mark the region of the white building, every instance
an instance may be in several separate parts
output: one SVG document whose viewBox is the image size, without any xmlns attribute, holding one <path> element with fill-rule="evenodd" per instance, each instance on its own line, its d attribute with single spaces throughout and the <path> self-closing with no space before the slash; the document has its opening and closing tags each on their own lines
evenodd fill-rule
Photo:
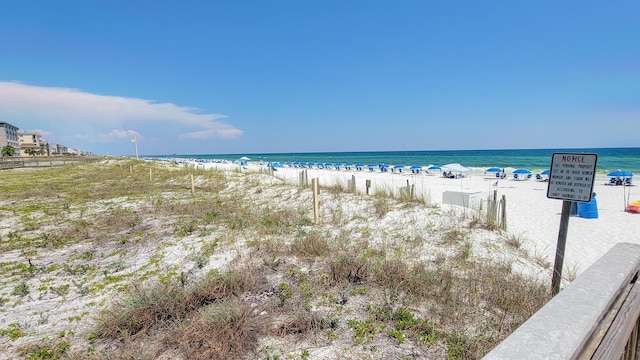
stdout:
<svg viewBox="0 0 640 360">
<path fill-rule="evenodd" d="M 19 139 L 18 132 L 19 128 L 6 122 L 0 121 L 0 150 L 6 146 L 12 146 L 16 151 L 17 154 L 19 150 Z"/>
</svg>

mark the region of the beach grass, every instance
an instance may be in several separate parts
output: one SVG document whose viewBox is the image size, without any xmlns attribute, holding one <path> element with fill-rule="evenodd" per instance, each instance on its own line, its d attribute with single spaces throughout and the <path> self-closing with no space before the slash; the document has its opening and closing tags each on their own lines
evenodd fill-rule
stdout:
<svg viewBox="0 0 640 360">
<path fill-rule="evenodd" d="M 4 171 L 0 191 L 5 195 L 0 202 L 0 283 L 0 315 L 3 323 L 15 324 L 0 331 L 0 344 L 22 358 L 66 358 L 153 359 L 161 356 L 180 359 L 261 358 L 347 357 L 475 359 L 483 356 L 550 299 L 549 290 L 535 279 L 514 271 L 509 262 L 486 255 L 478 239 L 489 238 L 492 247 L 502 243 L 501 251 L 519 251 L 518 239 L 483 224 L 483 218 L 439 210 L 436 205 L 388 190 L 369 195 L 351 193 L 345 185 L 327 186 L 320 191 L 320 224 L 314 224 L 310 188 L 285 184 L 269 175 L 250 172 L 206 170 L 126 159 L 113 159 L 58 167 Z M 34 316 L 41 318 L 40 324 L 33 325 Z"/>
</svg>

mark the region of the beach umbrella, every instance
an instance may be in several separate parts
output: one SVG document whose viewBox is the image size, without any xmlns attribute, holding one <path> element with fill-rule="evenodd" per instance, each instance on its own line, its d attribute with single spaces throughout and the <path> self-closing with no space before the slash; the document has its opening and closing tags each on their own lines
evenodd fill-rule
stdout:
<svg viewBox="0 0 640 360">
<path fill-rule="evenodd" d="M 551 170 L 547 169 L 543 171 L 539 174 L 544 175 L 550 175 L 550 171 Z"/>
<path fill-rule="evenodd" d="M 464 172 L 468 172 L 471 170 L 467 168 L 458 163 L 453 163 L 451 164 L 443 165 L 442 168 L 445 168 L 451 171 L 457 172 L 460 173 Z"/>
<path fill-rule="evenodd" d="M 364 167 L 364 164 L 360 163 L 359 163 L 354 166 L 358 167 Z"/>
<path fill-rule="evenodd" d="M 513 171 L 513 174 L 531 174 L 532 172 L 530 170 L 526 169 L 517 169 Z"/>
<path fill-rule="evenodd" d="M 614 171 L 607 174 L 607 176 L 612 177 L 633 177 L 633 175 L 631 172 L 618 169 L 617 171 Z"/>
<path fill-rule="evenodd" d="M 432 165 L 428 167 L 427 170 L 441 170 L 441 167 L 440 167 L 436 165 Z"/>
<path fill-rule="evenodd" d="M 247 161 L 252 160 L 248 157 L 244 156 L 239 159 L 239 160 L 243 161 Z"/>
<path fill-rule="evenodd" d="M 502 172 L 502 168 L 492 167 L 489 168 L 484 171 L 491 173 L 498 173 Z"/>
<path fill-rule="evenodd" d="M 422 166 L 418 165 L 414 165 L 409 168 L 411 169 L 415 169 L 413 170 L 418 169 L 422 169 Z"/>
<path fill-rule="evenodd" d="M 403 169 L 406 167 L 403 165 L 396 165 L 395 164 L 394 169 Z"/>
</svg>

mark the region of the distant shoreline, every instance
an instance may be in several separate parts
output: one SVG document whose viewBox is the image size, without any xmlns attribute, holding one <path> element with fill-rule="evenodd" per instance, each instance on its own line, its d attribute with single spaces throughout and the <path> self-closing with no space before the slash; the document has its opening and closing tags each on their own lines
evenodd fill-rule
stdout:
<svg viewBox="0 0 640 360">
<path fill-rule="evenodd" d="M 421 151 L 382 151 L 360 152 L 312 152 L 308 153 L 218 154 L 166 155 L 147 156 L 147 158 L 170 158 L 207 161 L 217 160 L 236 161 L 244 156 L 249 157 L 251 162 L 309 162 L 350 163 L 375 164 L 386 163 L 392 165 L 402 164 L 406 166 L 421 165 L 419 166 L 442 165 L 449 163 L 460 163 L 465 166 L 479 171 L 491 167 L 502 167 L 508 172 L 513 169 L 526 168 L 536 173 L 549 168 L 551 157 L 554 152 L 569 152 L 592 153 L 598 154 L 597 174 L 604 174 L 619 169 L 640 173 L 640 147 L 638 148 L 591 148 L 569 149 L 524 149 L 502 150 L 437 150 Z"/>
</svg>

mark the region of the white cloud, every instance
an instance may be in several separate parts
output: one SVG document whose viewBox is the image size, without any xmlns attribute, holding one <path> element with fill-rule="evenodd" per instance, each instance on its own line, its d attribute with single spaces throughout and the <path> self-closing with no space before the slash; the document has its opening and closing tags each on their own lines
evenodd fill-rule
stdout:
<svg viewBox="0 0 640 360">
<path fill-rule="evenodd" d="M 134 137 L 141 139 L 145 138 L 137 132 L 133 130 L 124 130 L 116 129 L 111 131 L 107 133 L 100 134 L 101 141 L 108 141 L 126 139 L 130 139 Z"/>
<path fill-rule="evenodd" d="M 195 132 L 180 134 L 180 138 L 195 139 L 202 139 L 214 137 L 227 138 L 235 138 L 241 136 L 244 132 L 240 130 L 233 128 L 227 129 L 218 129 L 206 130 Z"/>
<path fill-rule="evenodd" d="M 189 138 L 198 138 L 217 137 L 224 138 L 241 136 L 243 131 L 219 120 L 227 117 L 219 114 L 202 113 L 196 108 L 180 106 L 170 103 L 156 103 L 151 100 L 94 94 L 76 89 L 27 85 L 15 82 L 0 82 L 0 116 L 17 115 L 23 118 L 48 119 L 51 129 L 44 133 L 58 133 L 64 130 L 55 130 L 58 126 L 65 126 L 64 131 L 76 128 L 77 134 L 63 134 L 89 141 L 108 141 L 130 136 L 133 130 L 112 130 L 134 127 L 134 124 L 142 127 L 146 124 L 159 131 L 158 122 L 173 124 L 172 129 L 194 130 L 179 136 Z M 167 130 L 166 136 L 175 137 L 176 133 Z"/>
</svg>

